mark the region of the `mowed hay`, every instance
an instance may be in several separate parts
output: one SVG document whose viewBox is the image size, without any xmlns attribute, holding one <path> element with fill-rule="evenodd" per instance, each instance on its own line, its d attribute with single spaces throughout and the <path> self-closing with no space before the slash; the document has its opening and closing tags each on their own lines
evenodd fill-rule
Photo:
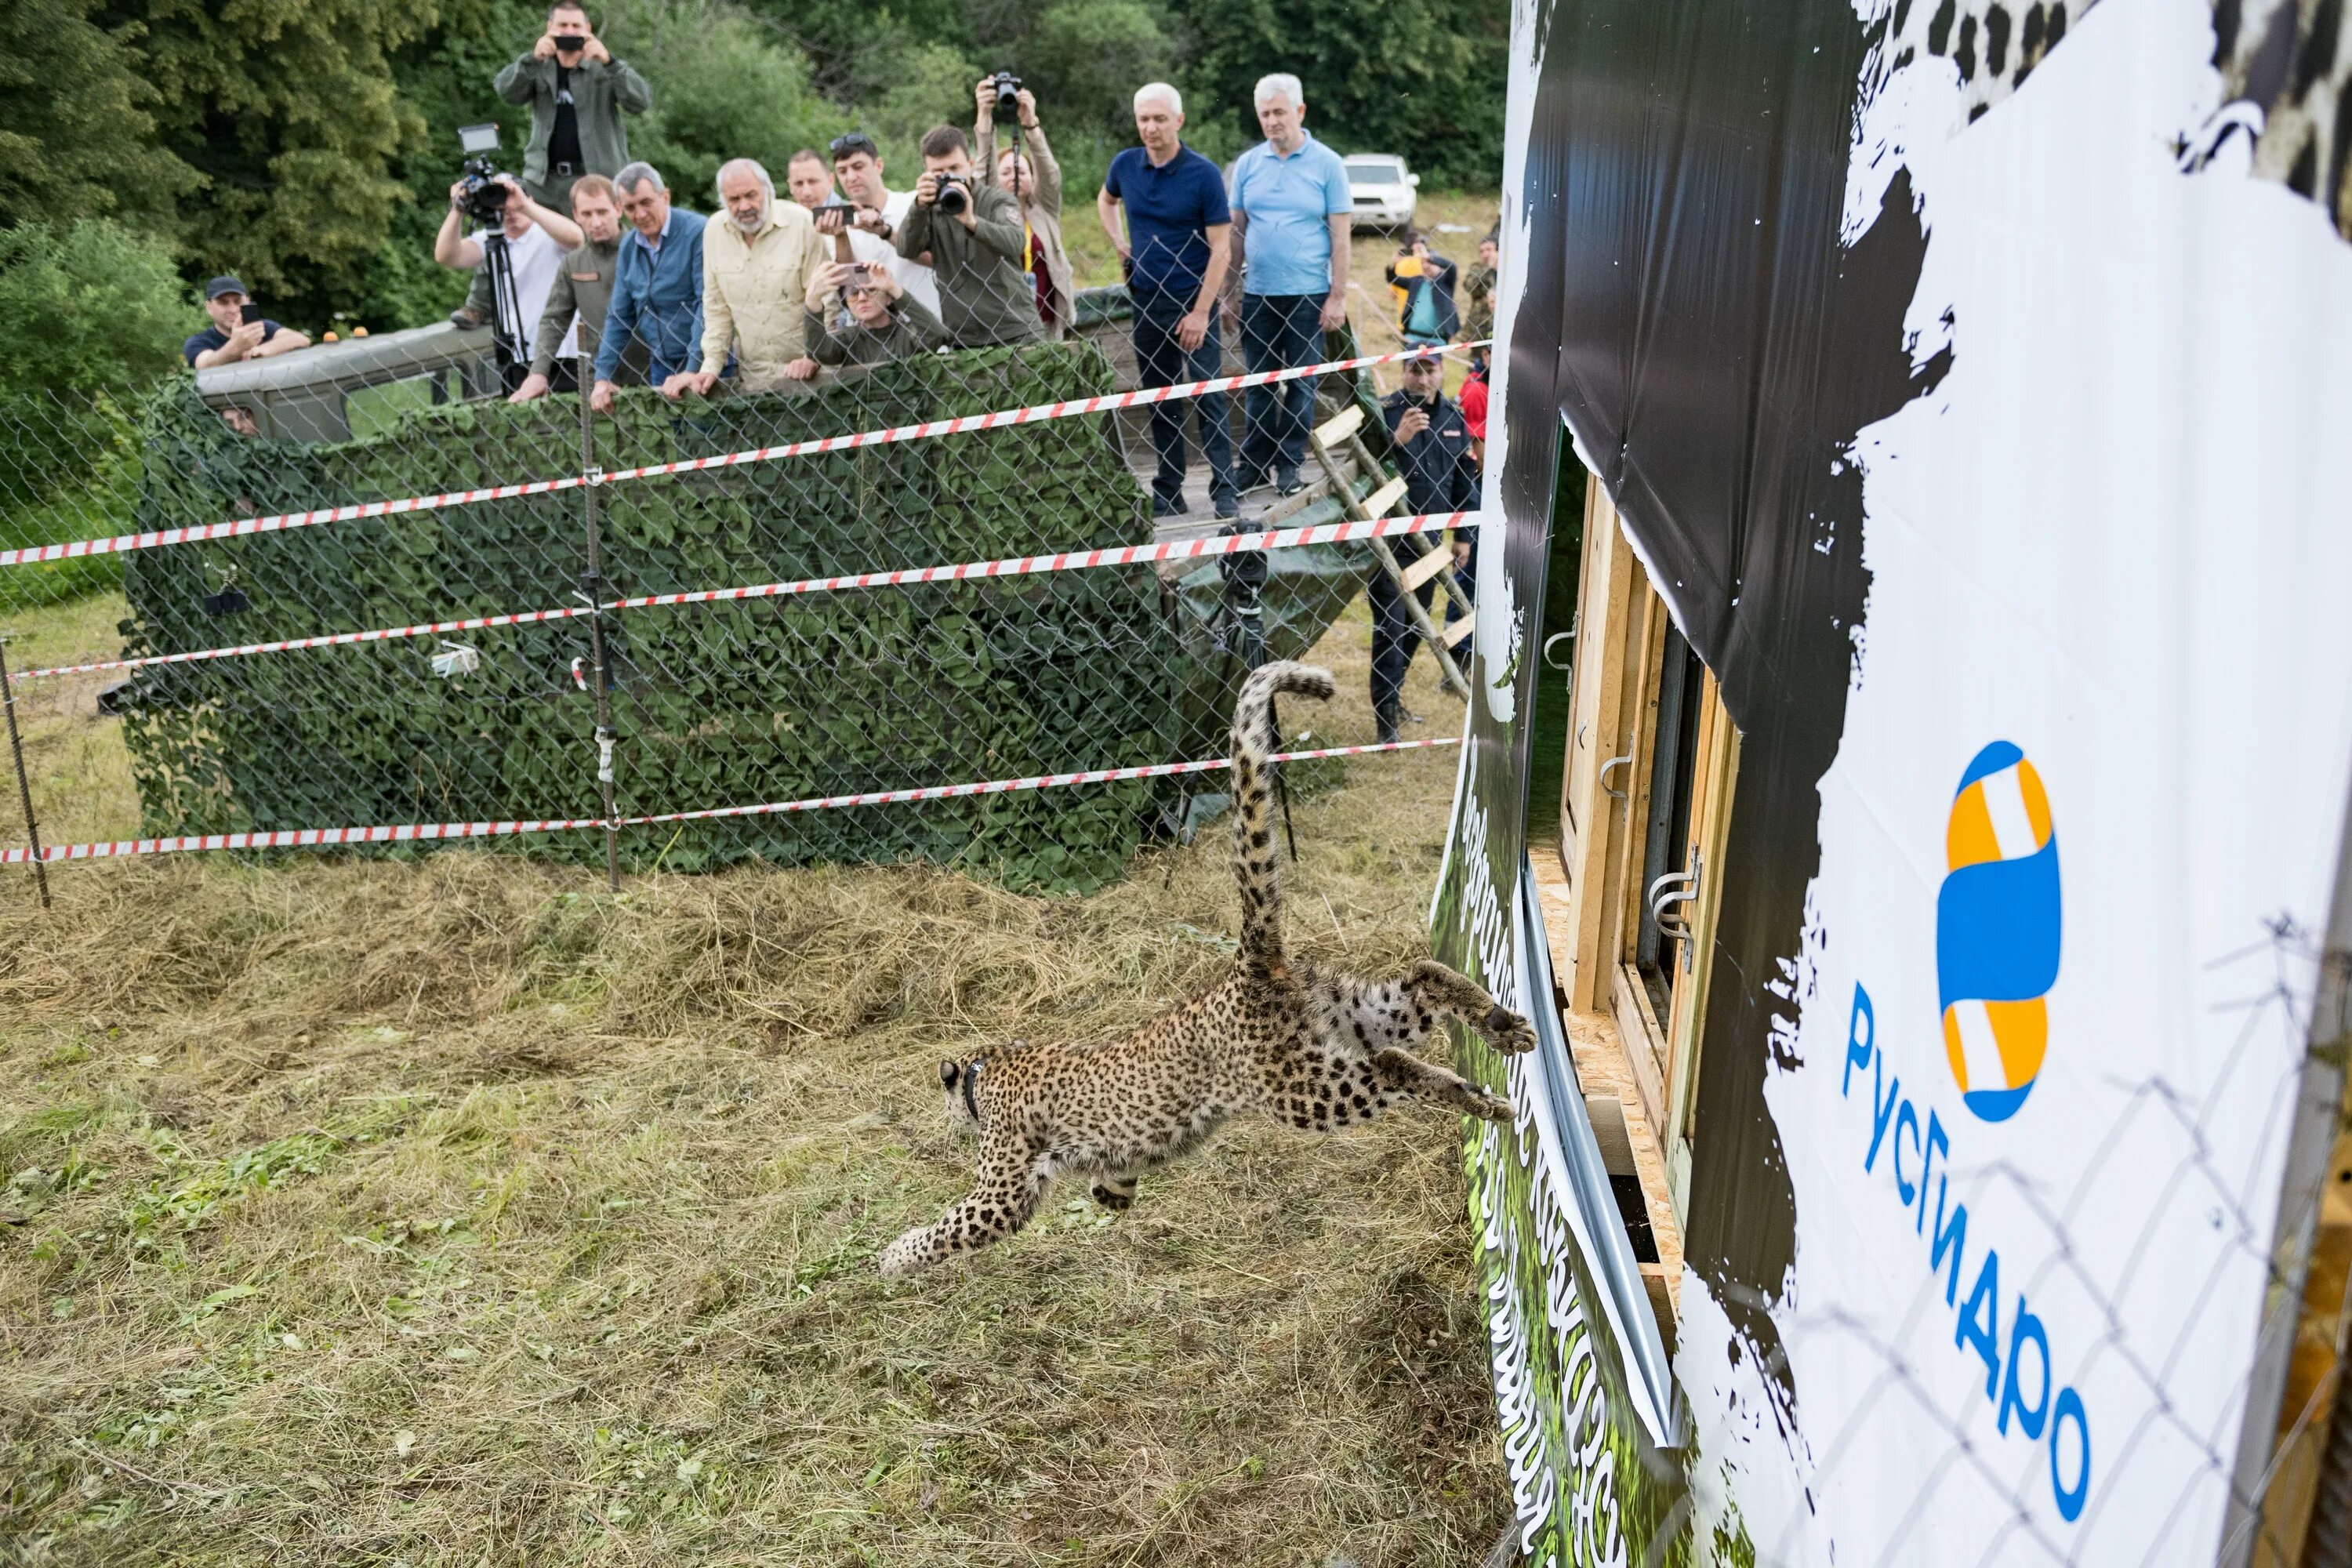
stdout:
<svg viewBox="0 0 2352 1568">
<path fill-rule="evenodd" d="M 255 868 L 221 859 L 58 868 L 56 912 L 39 916 L 15 873 L 0 892 L 0 1560 L 53 1563 L 755 1563 L 1457 1564 L 1479 1558 L 1507 1514 L 1459 1173 L 1460 1120 L 1425 1110 L 1328 1140 L 1246 1124 L 1143 1187 L 1135 1210 L 1110 1219 L 1066 1184 L 1012 1243 L 903 1286 L 882 1283 L 872 1254 L 960 1193 L 971 1149 L 948 1132 L 936 1063 L 1013 1037 L 1111 1034 L 1219 972 L 1235 923 L 1224 833 L 1215 830 L 1087 900 L 1025 899 L 931 868 L 644 879 L 616 900 L 576 870 L 481 853 L 441 853 L 412 863 L 298 858 Z M 1369 760 L 1296 813 L 1300 864 L 1286 868 L 1294 948 L 1318 961 L 1377 969 L 1417 955 L 1456 758 L 1451 749 Z M 1414 704 L 1458 723 L 1421 665 Z"/>
</svg>

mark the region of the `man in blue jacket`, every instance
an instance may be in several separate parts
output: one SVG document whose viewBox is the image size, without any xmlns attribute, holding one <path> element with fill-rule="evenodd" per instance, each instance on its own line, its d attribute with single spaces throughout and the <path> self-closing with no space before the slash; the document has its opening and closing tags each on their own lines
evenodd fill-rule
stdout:
<svg viewBox="0 0 2352 1568">
<path fill-rule="evenodd" d="M 632 226 L 620 242 L 613 295 L 596 354 L 591 405 L 597 412 L 610 411 L 623 353 L 634 337 L 646 342 L 650 355 L 648 384 L 664 387 L 673 374 L 701 370 L 703 216 L 674 208 L 661 175 L 646 163 L 626 164 L 615 179 L 623 211 Z"/>
</svg>

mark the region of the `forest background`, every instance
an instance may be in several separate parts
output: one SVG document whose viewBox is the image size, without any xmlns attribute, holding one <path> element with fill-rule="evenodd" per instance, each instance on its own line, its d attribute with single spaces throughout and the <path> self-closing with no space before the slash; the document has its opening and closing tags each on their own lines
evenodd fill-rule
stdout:
<svg viewBox="0 0 2352 1568">
<path fill-rule="evenodd" d="M 510 168 L 520 166 L 530 119 L 490 91 L 494 74 L 543 30 L 538 0 L 17 0 L 0 9 L 0 395 L 40 387 L 84 394 L 137 384 L 177 367 L 179 340 L 202 324 L 193 285 L 220 271 L 240 276 L 268 315 L 311 332 L 419 326 L 461 300 L 466 280 L 431 261 L 431 237 L 459 166 L 458 125 L 498 121 Z M 880 140 L 894 187 L 910 183 L 919 134 L 941 121 L 970 126 L 976 79 L 1008 68 L 1032 87 L 1066 174 L 1076 226 L 1112 153 L 1134 142 L 1129 96 L 1144 80 L 1170 79 L 1187 95 L 1186 141 L 1222 163 L 1256 139 L 1250 89 L 1264 71 L 1287 68 L 1304 79 L 1313 131 L 1338 150 L 1401 153 L 1434 189 L 1491 189 L 1499 182 L 1508 25 L 1506 0 L 614 0 L 591 11 L 601 36 L 653 85 L 656 109 L 628 122 L 632 154 L 653 162 L 689 205 L 709 211 L 717 165 L 736 154 L 760 158 L 780 179 L 789 153 L 856 128 Z"/>
</svg>

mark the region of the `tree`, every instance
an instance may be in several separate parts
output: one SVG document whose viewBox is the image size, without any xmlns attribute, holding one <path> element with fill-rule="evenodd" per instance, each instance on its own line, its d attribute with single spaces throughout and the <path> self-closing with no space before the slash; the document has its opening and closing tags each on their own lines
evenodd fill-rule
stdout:
<svg viewBox="0 0 2352 1568">
<path fill-rule="evenodd" d="M 717 169 L 730 157 L 751 157 L 763 163 L 781 188 L 790 153 L 806 146 L 824 147 L 838 117 L 809 86 L 809 67 L 799 51 L 740 11 L 707 0 L 620 0 L 600 28 L 617 58 L 627 58 L 655 89 L 654 110 L 630 126 L 631 155 L 652 163 L 688 206 L 715 212 Z"/>
<path fill-rule="evenodd" d="M 179 344 L 204 322 L 190 290 L 178 276 L 168 244 L 107 217 L 85 217 L 65 225 L 21 224 L 0 231 L 0 395 L 55 392 L 76 397 L 137 387 L 170 373 L 180 363 Z"/>
<path fill-rule="evenodd" d="M 139 69 L 132 46 L 135 26 L 107 32 L 89 19 L 97 0 L 11 0 L 0 8 L 0 225 L 33 221 L 66 222 L 83 216 L 118 214 L 156 230 L 169 228 L 173 199 L 196 184 L 195 171 L 153 142 L 154 121 L 147 110 L 159 95 Z"/>
<path fill-rule="evenodd" d="M 1188 79 L 1202 90 L 1194 121 L 1213 116 L 1255 139 L 1251 91 L 1260 75 L 1284 69 L 1301 78 L 1308 102 L 1310 130 L 1339 151 L 1396 151 L 1436 182 L 1488 186 L 1499 183 L 1510 20 L 1506 0 L 1384 0 L 1379 6 L 1328 4 L 1322 0 L 1180 0 L 1181 38 L 1186 48 Z"/>
<path fill-rule="evenodd" d="M 137 72 L 156 89 L 152 112 L 161 148 L 199 173 L 205 184 L 183 201 L 182 255 L 193 272 L 235 271 L 282 310 L 284 300 L 312 304 L 363 266 L 382 244 L 387 226 L 411 195 L 391 172 L 395 158 L 427 134 L 422 120 L 395 92 L 391 55 L 424 35 L 438 21 L 438 0 L 242 0 L 235 5 L 199 5 L 194 0 L 118 0 L 98 20 L 118 37 L 136 43 Z"/>
</svg>

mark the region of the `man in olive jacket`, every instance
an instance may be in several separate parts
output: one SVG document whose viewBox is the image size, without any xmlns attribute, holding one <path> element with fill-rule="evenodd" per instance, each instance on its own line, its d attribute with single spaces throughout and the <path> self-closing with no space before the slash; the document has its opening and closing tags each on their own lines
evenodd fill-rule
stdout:
<svg viewBox="0 0 2352 1568">
<path fill-rule="evenodd" d="M 560 3 L 550 6 L 544 36 L 497 76 L 493 89 L 505 102 L 531 107 L 532 122 L 520 178 L 541 202 L 562 209 L 573 181 L 589 173 L 614 176 L 630 159 L 623 114 L 642 114 L 652 107 L 652 94 L 645 79 L 625 61 L 615 61 L 593 30 L 584 8 L 577 3 Z"/>
<path fill-rule="evenodd" d="M 941 303 L 939 314 L 955 348 L 1036 342 L 1044 338 L 1032 278 L 1024 268 L 1026 232 L 1020 205 L 1010 192 L 977 182 L 965 135 L 958 127 L 942 125 L 927 133 L 920 143 L 926 172 L 917 184 L 913 203 L 898 231 L 897 247 L 901 257 L 931 256 Z M 942 191 L 954 192 L 942 205 Z"/>
</svg>

